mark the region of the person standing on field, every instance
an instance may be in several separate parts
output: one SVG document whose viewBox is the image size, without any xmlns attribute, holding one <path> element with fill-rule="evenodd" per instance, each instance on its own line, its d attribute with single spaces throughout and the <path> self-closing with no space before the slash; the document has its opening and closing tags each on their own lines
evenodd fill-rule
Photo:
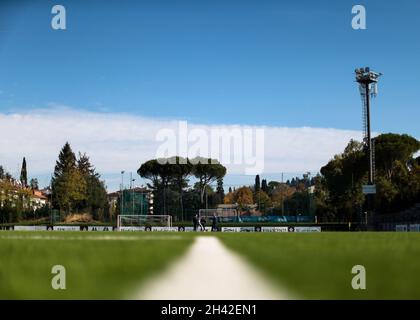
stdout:
<svg viewBox="0 0 420 320">
<path fill-rule="evenodd" d="M 216 215 L 213 215 L 212 222 L 212 231 L 218 231 L 217 220 L 217 219 Z"/>
<path fill-rule="evenodd" d="M 193 216 L 193 230 L 196 231 L 197 231 L 198 220 L 198 216 L 197 214 Z"/>
<path fill-rule="evenodd" d="M 199 219 L 201 220 L 199 222 L 201 230 L 201 231 L 205 232 L 206 231 L 205 227 L 206 225 L 206 221 L 204 217 L 203 217 Z"/>
</svg>

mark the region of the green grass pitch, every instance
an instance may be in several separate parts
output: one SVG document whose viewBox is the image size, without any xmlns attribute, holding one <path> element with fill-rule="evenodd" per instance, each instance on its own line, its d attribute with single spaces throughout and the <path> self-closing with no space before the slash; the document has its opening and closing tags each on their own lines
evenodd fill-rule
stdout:
<svg viewBox="0 0 420 320">
<path fill-rule="evenodd" d="M 138 233 L 84 232 L 31 232 L 5 231 L 0 233 L 0 299 L 107 299 L 130 298 L 129 293 L 134 291 L 140 282 L 150 276 L 157 273 L 173 259 L 181 255 L 193 241 L 191 235 Z M 52 290 L 51 281 L 54 276 L 51 272 L 53 265 L 63 265 L 66 270 L 66 290 Z"/>
<path fill-rule="evenodd" d="M 152 275 L 156 275 L 175 259 L 181 257 L 192 243 L 196 235 L 191 233 L 160 233 L 62 232 L 20 232 L 1 231 L 0 236 L 0 299 L 99 299 L 130 298 L 129 293 L 134 291 L 141 282 Z M 217 233 L 208 233 L 219 237 L 228 248 L 242 256 L 246 260 L 299 298 L 308 299 L 420 299 L 420 233 L 410 233 Z M 51 269 L 53 265 L 63 265 L 66 269 L 66 290 L 52 290 L 51 285 Z M 354 265 L 363 265 L 366 269 L 366 290 L 353 290 L 351 286 L 351 270 Z"/>
<path fill-rule="evenodd" d="M 221 234 L 220 237 L 228 247 L 242 254 L 245 258 L 299 297 L 306 299 L 420 299 L 420 233 L 286 233 L 282 234 L 239 234 L 235 235 Z M 366 272 L 366 290 L 354 290 L 351 285 L 352 278 L 356 275 L 351 272 L 353 265 L 364 265 Z"/>
</svg>

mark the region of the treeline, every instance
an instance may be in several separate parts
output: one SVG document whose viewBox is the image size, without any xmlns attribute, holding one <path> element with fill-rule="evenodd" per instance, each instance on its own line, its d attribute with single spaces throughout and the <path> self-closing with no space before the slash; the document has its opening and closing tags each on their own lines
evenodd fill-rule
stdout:
<svg viewBox="0 0 420 320">
<path fill-rule="evenodd" d="M 395 213 L 405 209 L 420 201 L 420 157 L 413 157 L 420 150 L 420 142 L 411 136 L 387 133 L 375 137 L 375 161 L 376 165 L 375 178 L 377 189 L 374 206 L 377 213 Z M 362 192 L 362 186 L 368 182 L 368 153 L 365 144 L 351 140 L 342 154 L 337 155 L 321 169 L 321 176 L 317 177 L 315 192 L 317 215 L 324 220 L 337 220 L 356 221 L 366 209 L 365 197 Z"/>
<path fill-rule="evenodd" d="M 86 154 L 79 153 L 77 158 L 67 142 L 60 151 L 50 186 L 40 192 L 37 178 L 33 178 L 28 182 L 28 173 L 26 160 L 24 157 L 19 179 L 16 179 L 0 165 L 0 223 L 17 222 L 21 220 L 28 220 L 45 219 L 49 221 L 54 220 L 64 220 L 71 214 L 85 214 L 87 220 L 111 221 L 111 211 L 108 203 L 106 187 Z M 38 197 L 43 197 L 48 200 L 42 207 Z"/>
<path fill-rule="evenodd" d="M 221 204 L 230 204 L 235 206 L 243 213 L 255 214 L 290 215 L 310 215 L 314 213 L 313 198 L 308 191 L 313 182 L 308 173 L 301 178 L 296 177 L 284 183 L 262 179 L 257 174 L 254 186 L 245 186 L 235 189 L 230 188 L 226 195 L 223 184 L 223 178 L 226 173 L 226 168 L 215 159 L 201 158 L 188 159 L 177 156 L 168 158 L 153 159 L 143 163 L 137 171 L 140 176 L 150 181 L 147 186 L 154 191 L 154 214 L 171 214 L 176 220 L 188 220 L 201 209 L 208 208 L 215 208 Z M 117 213 L 120 207 L 117 203 Z"/>
<path fill-rule="evenodd" d="M 244 186 L 237 189 L 230 188 L 224 199 L 224 204 L 236 204 L 241 211 L 246 211 L 250 214 L 283 215 L 296 216 L 300 215 L 307 216 L 313 215 L 315 210 L 314 203 L 314 198 L 310 188 L 314 183 L 314 178 L 311 179 L 309 173 L 305 173 L 302 178 L 296 177 L 284 183 L 276 181 L 268 181 L 265 179 L 260 180 L 259 174 L 255 178 L 255 184 L 252 186 Z"/>
<path fill-rule="evenodd" d="M 283 215 L 317 215 L 319 221 L 357 221 L 366 208 L 365 197 L 362 192 L 362 185 L 367 184 L 368 166 L 368 155 L 365 144 L 357 141 L 351 140 L 342 153 L 337 155 L 320 169 L 320 174 L 313 177 L 308 173 L 284 182 L 261 180 L 259 174 L 255 178 L 255 184 L 231 189 L 225 193 L 223 182 L 227 169 L 216 160 L 198 157 L 191 159 L 176 157 L 149 160 L 142 164 L 136 173 L 148 180 L 148 186 L 154 193 L 153 214 L 170 214 L 177 220 L 188 220 L 202 208 L 215 208 L 220 204 L 231 204 L 250 214 Z M 120 204 L 116 205 L 112 213 L 109 207 L 105 185 L 86 154 L 78 153 L 77 157 L 67 142 L 60 151 L 51 182 L 49 199 L 50 206 L 33 210 L 29 202 L 31 198 L 32 191 L 38 189 L 37 179 L 31 179 L 28 184 L 26 162 L 23 158 L 21 174 L 18 180 L 0 166 L 0 208 L 1 222 L 11 222 L 39 217 L 51 217 L 51 211 L 59 211 L 62 218 L 74 213 L 89 214 L 93 220 L 110 221 L 113 214 L 119 214 Z M 420 150 L 420 142 L 409 135 L 383 134 L 375 138 L 375 181 L 377 188 L 374 205 L 376 213 L 392 213 L 401 211 L 420 201 L 420 157 L 414 155 Z"/>
</svg>

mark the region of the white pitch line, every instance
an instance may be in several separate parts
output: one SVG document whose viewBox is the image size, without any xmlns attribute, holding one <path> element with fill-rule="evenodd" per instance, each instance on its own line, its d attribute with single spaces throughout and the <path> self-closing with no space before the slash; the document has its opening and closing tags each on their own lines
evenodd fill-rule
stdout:
<svg viewBox="0 0 420 320">
<path fill-rule="evenodd" d="M 66 236 L 44 235 L 15 235 L 5 236 L 1 235 L 0 239 L 21 240 L 72 240 L 70 241 L 77 240 L 97 240 L 104 241 L 102 240 L 121 241 L 129 241 L 148 240 L 146 241 L 153 240 L 179 240 L 183 238 L 179 236 L 166 236 L 162 235 L 156 236 L 147 235 L 143 236 L 118 236 L 108 235 L 94 236 L 90 235 L 82 236 Z"/>
<path fill-rule="evenodd" d="M 156 276 L 143 284 L 135 295 L 134 299 L 151 300 L 264 300 L 293 299 L 289 293 L 280 289 L 265 278 L 238 255 L 227 249 L 218 238 L 211 236 L 199 236 L 184 257 L 162 274 Z"/>
</svg>

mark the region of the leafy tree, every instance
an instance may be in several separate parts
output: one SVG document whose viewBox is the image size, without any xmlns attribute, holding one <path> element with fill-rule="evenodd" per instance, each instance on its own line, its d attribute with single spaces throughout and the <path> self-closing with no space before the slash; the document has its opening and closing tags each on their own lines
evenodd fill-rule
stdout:
<svg viewBox="0 0 420 320">
<path fill-rule="evenodd" d="M 413 156 L 420 148 L 420 142 L 408 135 L 388 134 L 383 134 L 375 138 L 376 178 L 377 190 L 375 207 L 377 212 L 381 213 L 400 211 L 420 200 L 420 177 L 417 164 Z M 365 204 L 365 197 L 362 193 L 362 185 L 367 183 L 368 163 L 368 157 L 365 145 L 359 142 L 351 140 L 342 154 L 337 155 L 325 166 L 321 168 L 321 176 L 316 183 L 315 201 L 318 215 L 339 218 L 353 221 L 357 215 L 361 213 Z"/>
<path fill-rule="evenodd" d="M 405 165 L 407 165 L 414 155 L 420 148 L 420 142 L 408 135 L 404 134 L 402 135 L 389 133 L 387 134 L 383 134 L 375 138 L 375 147 L 376 169 L 386 176 L 386 178 L 391 179 L 393 174 L 394 162 L 399 161 Z"/>
<path fill-rule="evenodd" d="M 224 204 L 235 204 L 235 193 L 232 191 L 230 192 L 229 193 L 225 195 L 224 200 Z"/>
<path fill-rule="evenodd" d="M 184 219 L 191 221 L 194 215 L 197 213 L 199 209 L 201 209 L 200 195 L 199 191 L 196 190 L 192 188 L 185 191 L 183 197 L 185 210 L 184 208 Z"/>
<path fill-rule="evenodd" d="M 261 190 L 257 191 L 259 192 L 254 193 L 254 204 L 255 202 L 258 206 L 258 210 L 264 212 L 270 207 L 272 206 L 272 201 L 268 194 Z"/>
<path fill-rule="evenodd" d="M 187 177 L 191 174 L 192 168 L 192 164 L 186 159 L 178 156 L 169 159 L 169 163 L 173 163 L 170 168 L 171 170 L 170 174 L 172 177 L 172 181 L 173 181 L 179 195 L 179 200 L 181 211 L 181 220 L 184 220 L 184 211 L 183 196 L 184 188 L 188 187 L 188 182 Z"/>
<path fill-rule="evenodd" d="M 296 191 L 296 189 L 291 187 L 285 183 L 279 183 L 278 185 L 271 193 L 272 204 L 277 210 L 280 209 L 282 215 L 283 214 L 284 216 L 284 203 L 286 199 L 290 199 Z M 272 182 L 270 182 L 269 185 L 271 184 L 272 186 Z"/>
<path fill-rule="evenodd" d="M 331 210 L 339 213 L 339 218 L 352 221 L 360 212 L 362 206 L 365 200 L 362 190 L 362 185 L 367 182 L 367 156 L 362 144 L 354 140 L 351 140 L 342 154 L 337 156 L 321 169 L 321 173 L 325 178 L 325 187 L 328 189 L 329 203 L 335 208 Z"/>
<path fill-rule="evenodd" d="M 77 160 L 77 169 L 79 173 L 82 177 L 85 183 L 86 187 L 86 194 L 84 198 L 78 203 L 78 208 L 81 210 L 88 210 L 92 213 L 94 218 L 102 220 L 104 216 L 104 212 L 108 204 L 107 199 L 107 194 L 104 182 L 100 180 L 100 175 L 96 171 L 94 167 L 91 163 L 89 157 L 85 153 L 81 154 L 79 151 L 79 156 Z"/>
<path fill-rule="evenodd" d="M 76 166 L 76 158 L 68 142 L 66 142 L 61 151 L 57 160 L 52 180 L 53 202 L 53 206 L 57 207 L 61 210 L 66 210 L 67 214 L 71 213 L 72 208 L 75 208 L 78 203 L 86 199 L 86 182 L 83 176 Z"/>
<path fill-rule="evenodd" d="M 39 185 L 38 180 L 37 178 L 32 178 L 30 181 L 30 188 L 33 190 L 37 190 L 39 189 Z"/>
<path fill-rule="evenodd" d="M 152 185 L 148 184 L 149 187 L 155 189 L 157 188 L 160 182 L 160 178 L 158 168 L 158 163 L 156 159 L 154 159 L 146 162 L 141 165 L 137 172 L 141 177 L 152 181 Z"/>
<path fill-rule="evenodd" d="M 215 160 L 200 158 L 188 159 L 177 157 L 154 159 L 147 161 L 141 165 L 137 172 L 141 177 L 151 181 L 147 185 L 154 190 L 155 198 L 154 206 L 156 211 L 165 214 L 168 212 L 174 213 L 178 212 L 181 220 L 185 219 L 184 213 L 186 206 L 184 203 L 184 194 L 188 193 L 188 211 L 187 216 L 191 215 L 192 207 L 202 208 L 204 204 L 214 206 L 222 201 L 224 195 L 222 179 L 226 172 L 226 168 Z M 192 175 L 199 179 L 193 189 L 186 191 L 189 179 Z M 199 202 L 196 206 L 191 204 L 192 199 L 196 199 L 196 196 L 191 195 L 198 192 Z M 214 181 L 218 182 L 217 192 L 213 191 L 210 185 Z"/>
<path fill-rule="evenodd" d="M 3 180 L 12 181 L 13 178 L 11 174 L 8 172 L 0 165 L 0 180 Z"/>
<path fill-rule="evenodd" d="M 161 212 L 163 214 L 167 214 L 167 204 L 166 206 L 168 188 L 171 181 L 173 181 L 175 174 L 175 170 L 172 164 L 166 159 L 154 159 L 146 162 L 141 165 L 137 172 L 143 178 L 151 180 L 152 185 L 148 184 L 150 188 L 154 189 L 154 194 L 159 196 L 155 198 L 157 201 L 161 197 L 163 205 Z M 155 206 L 156 208 L 158 203 L 157 202 Z"/>
<path fill-rule="evenodd" d="M 286 211 L 288 215 L 293 215 L 297 216 L 302 215 L 309 215 L 309 203 L 307 194 L 304 192 L 295 192 L 291 198 L 286 200 L 284 206 L 285 204 L 285 211 Z"/>
<path fill-rule="evenodd" d="M 389 180 L 382 176 L 381 176 L 376 179 L 377 190 L 378 192 L 376 199 L 376 204 L 379 209 L 383 212 L 387 212 L 390 208 L 392 210 L 393 205 L 399 194 L 397 186 Z"/>
<path fill-rule="evenodd" d="M 226 168 L 222 165 L 215 159 L 209 159 L 197 157 L 190 161 L 194 164 L 193 165 L 192 172 L 199 181 L 200 191 L 200 195 L 201 203 L 204 204 L 204 194 L 207 186 L 218 179 L 223 178 L 226 173 Z"/>
<path fill-rule="evenodd" d="M 79 155 L 77 161 L 77 168 L 82 175 L 86 177 L 89 176 L 98 175 L 95 173 L 95 169 L 91 163 L 89 157 L 84 152 L 83 154 L 79 152 Z"/>
<path fill-rule="evenodd" d="M 5 222 L 17 222 L 21 220 L 21 218 L 25 216 L 25 211 L 28 211 L 29 205 L 29 201 L 31 193 L 30 190 L 23 188 L 17 188 L 13 180 L 8 178 L 6 173 L 5 178 L 0 180 L 0 221 Z"/>
<path fill-rule="evenodd" d="M 238 205 L 240 209 L 243 209 L 249 205 L 253 204 L 253 195 L 251 189 L 248 187 L 242 187 L 235 191 L 235 200 Z"/>
<path fill-rule="evenodd" d="M 271 181 L 267 183 L 267 188 L 269 192 L 270 193 L 271 193 L 276 189 L 280 187 L 281 183 L 276 181 Z"/>
<path fill-rule="evenodd" d="M 216 190 L 217 198 L 217 204 L 223 203 L 223 202 L 225 195 L 224 189 L 223 186 L 223 178 L 218 178 L 217 181 L 217 186 Z"/>
<path fill-rule="evenodd" d="M 53 183 L 53 199 L 56 200 L 60 210 L 65 210 L 67 214 L 72 213 L 72 209 L 76 208 L 78 203 L 82 201 L 86 200 L 87 196 L 86 191 L 86 182 L 84 178 L 81 174 L 77 169 L 71 169 L 66 171 L 60 176 L 55 179 Z"/>
</svg>

